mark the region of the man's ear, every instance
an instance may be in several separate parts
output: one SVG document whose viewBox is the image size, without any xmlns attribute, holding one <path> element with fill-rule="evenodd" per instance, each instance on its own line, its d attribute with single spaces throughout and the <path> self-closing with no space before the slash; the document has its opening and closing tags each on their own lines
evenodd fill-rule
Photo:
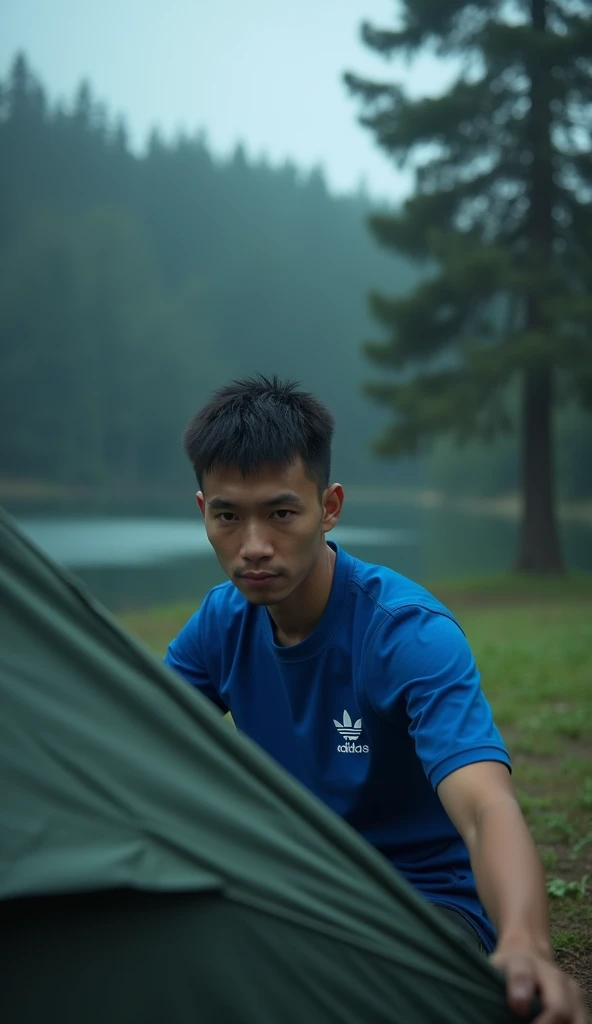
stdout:
<svg viewBox="0 0 592 1024">
<path fill-rule="evenodd" d="M 335 483 L 324 492 L 322 501 L 323 507 L 323 514 L 322 529 L 324 533 L 330 532 L 336 525 L 340 517 L 344 499 L 344 493 L 343 488 L 339 483 Z"/>
<path fill-rule="evenodd" d="M 196 494 L 196 501 L 202 516 L 205 520 L 205 501 L 204 496 L 202 491 L 198 491 Z"/>
</svg>

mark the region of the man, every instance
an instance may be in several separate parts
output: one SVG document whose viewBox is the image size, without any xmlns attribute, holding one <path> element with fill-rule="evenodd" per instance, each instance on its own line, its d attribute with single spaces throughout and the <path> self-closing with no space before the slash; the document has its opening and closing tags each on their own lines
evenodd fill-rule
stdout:
<svg viewBox="0 0 592 1024">
<path fill-rule="evenodd" d="M 507 975 L 509 1007 L 526 1015 L 538 990 L 543 1009 L 539 1024 L 584 1024 L 587 1018 L 579 988 L 553 965 L 543 871 L 511 786 L 509 757 L 482 692 L 474 660 L 462 630 L 450 612 L 422 588 L 391 570 L 359 561 L 326 539 L 339 520 L 344 497 L 340 483 L 329 484 L 333 418 L 321 403 L 289 382 L 260 378 L 238 381 L 220 390 L 189 424 L 183 443 L 198 480 L 197 500 L 210 542 L 230 582 L 214 588 L 168 648 L 166 663 L 231 716 L 240 728 L 380 851 L 426 899 L 453 917 Z"/>
</svg>

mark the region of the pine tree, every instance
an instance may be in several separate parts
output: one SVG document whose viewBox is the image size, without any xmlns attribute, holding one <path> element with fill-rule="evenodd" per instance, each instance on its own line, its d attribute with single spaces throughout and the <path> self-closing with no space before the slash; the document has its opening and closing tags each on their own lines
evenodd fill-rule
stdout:
<svg viewBox="0 0 592 1024">
<path fill-rule="evenodd" d="M 592 151 L 592 1 L 580 0 L 400 0 L 401 24 L 391 32 L 364 25 L 361 31 L 366 44 L 384 57 L 417 55 L 427 50 L 458 61 L 459 72 L 451 88 L 440 97 L 411 100 L 400 85 L 370 82 L 348 73 L 346 83 L 363 102 L 363 122 L 375 135 L 380 146 L 402 165 L 412 161 L 417 189 L 395 216 L 374 216 L 370 224 L 380 243 L 425 262 L 430 269 L 414 293 L 402 299 L 371 295 L 374 316 L 390 333 L 387 341 L 366 346 L 368 356 L 395 377 L 369 386 L 369 392 L 392 411 L 391 424 L 377 445 L 388 456 L 416 450 L 436 435 L 490 438 L 501 430 L 517 427 L 521 441 L 522 522 L 515 568 L 525 572 L 561 572 L 563 564 L 557 526 L 553 448 L 553 412 L 561 397 L 571 395 L 586 409 L 592 410 Z M 512 403 L 521 409 L 514 424 Z"/>
</svg>

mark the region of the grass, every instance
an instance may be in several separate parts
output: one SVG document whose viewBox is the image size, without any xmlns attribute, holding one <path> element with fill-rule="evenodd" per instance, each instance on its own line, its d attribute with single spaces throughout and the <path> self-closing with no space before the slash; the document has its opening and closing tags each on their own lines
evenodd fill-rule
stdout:
<svg viewBox="0 0 592 1024">
<path fill-rule="evenodd" d="M 127 612 L 121 616 L 124 626 L 138 637 L 159 656 L 164 656 L 168 644 L 175 636 L 181 627 L 196 610 L 195 604 L 185 604 L 181 603 L 134 612 Z"/>
<path fill-rule="evenodd" d="M 473 599 L 481 603 L 491 604 L 497 601 L 505 606 L 524 601 L 539 606 L 544 603 L 556 604 L 561 603 L 573 604 L 581 599 L 592 601 L 592 574 L 571 572 L 559 577 L 530 574 L 514 574 L 506 573 L 464 576 L 424 582 L 425 586 L 440 597 L 444 595 L 448 597 L 451 605 Z"/>
<path fill-rule="evenodd" d="M 484 689 L 513 758 L 514 780 L 523 810 L 539 849 L 546 871 L 551 913 L 553 943 L 559 962 L 578 979 L 592 1000 L 592 577 L 574 576 L 556 580 L 500 576 L 434 582 L 428 587 L 456 613 L 467 634 L 481 671 Z M 182 605 L 124 616 L 125 624 L 159 654 L 195 608 Z"/>
</svg>

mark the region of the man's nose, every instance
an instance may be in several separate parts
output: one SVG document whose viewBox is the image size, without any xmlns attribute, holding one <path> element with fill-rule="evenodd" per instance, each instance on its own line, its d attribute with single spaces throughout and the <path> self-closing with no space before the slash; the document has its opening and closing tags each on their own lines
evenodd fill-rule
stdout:
<svg viewBox="0 0 592 1024">
<path fill-rule="evenodd" d="M 255 523 L 251 523 L 246 526 L 243 534 L 240 554 L 245 561 L 254 562 L 258 562 L 262 560 L 271 558 L 273 555 L 273 548 L 270 542 L 268 532 L 262 525 Z"/>
</svg>

